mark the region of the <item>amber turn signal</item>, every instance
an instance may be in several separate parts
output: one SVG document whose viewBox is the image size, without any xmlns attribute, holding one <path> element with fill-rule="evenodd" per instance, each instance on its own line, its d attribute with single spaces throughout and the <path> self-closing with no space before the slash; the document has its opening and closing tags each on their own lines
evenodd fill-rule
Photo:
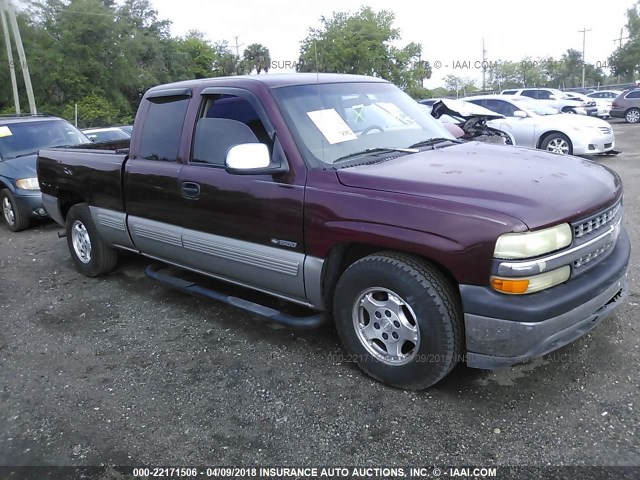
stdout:
<svg viewBox="0 0 640 480">
<path fill-rule="evenodd" d="M 529 279 L 509 279 L 497 278 L 493 277 L 492 280 L 492 285 L 495 290 L 505 293 L 516 294 L 522 294 L 526 292 L 528 288 L 529 284 Z"/>
</svg>

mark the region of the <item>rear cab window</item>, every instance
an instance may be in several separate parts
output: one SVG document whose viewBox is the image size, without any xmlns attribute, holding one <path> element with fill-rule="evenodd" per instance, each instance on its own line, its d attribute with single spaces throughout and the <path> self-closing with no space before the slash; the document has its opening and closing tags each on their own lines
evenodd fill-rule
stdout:
<svg viewBox="0 0 640 480">
<path fill-rule="evenodd" d="M 186 113 L 190 98 L 184 94 L 180 96 L 163 96 L 148 98 L 149 104 L 144 123 L 142 128 L 139 152 L 139 157 L 148 160 L 177 162 L 180 145 L 180 141 Z"/>
</svg>

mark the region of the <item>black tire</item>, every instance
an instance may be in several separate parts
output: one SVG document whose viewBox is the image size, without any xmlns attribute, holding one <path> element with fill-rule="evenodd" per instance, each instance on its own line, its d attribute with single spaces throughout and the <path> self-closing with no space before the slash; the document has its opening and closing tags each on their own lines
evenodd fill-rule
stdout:
<svg viewBox="0 0 640 480">
<path fill-rule="evenodd" d="M 88 206 L 85 202 L 73 206 L 69 211 L 66 220 L 66 238 L 70 253 L 77 268 L 84 275 L 90 277 L 96 277 L 110 272 L 116 267 L 118 257 L 116 250 L 106 245 L 100 236 L 94 223 Z"/>
<path fill-rule="evenodd" d="M 363 371 L 375 379 L 392 386 L 412 390 L 420 390 L 433 385 L 446 376 L 461 359 L 463 336 L 463 313 L 457 290 L 441 272 L 419 257 L 391 252 L 369 255 L 352 264 L 342 275 L 336 287 L 334 302 L 334 315 L 337 331 L 352 360 L 356 362 Z M 405 324 L 412 327 L 416 336 L 414 340 L 403 340 L 400 348 L 389 335 L 396 335 L 393 324 L 400 326 L 406 334 Z M 367 303 L 367 299 L 373 299 L 383 305 L 370 316 L 360 300 Z M 385 305 L 395 305 L 398 301 L 405 304 L 398 308 L 403 318 L 398 318 L 393 312 L 389 313 Z M 369 332 L 380 336 L 368 341 L 362 338 L 364 331 L 370 326 Z M 365 327 L 361 321 L 365 316 L 369 319 Z M 400 353 L 396 357 L 393 350 Z M 383 338 L 386 333 L 388 341 Z"/>
<path fill-rule="evenodd" d="M 561 133 L 555 132 L 556 133 L 551 133 L 544 137 L 540 147 L 543 150 L 569 155 L 573 155 L 573 146 L 571 140 L 565 135 Z M 566 151 L 564 147 L 560 145 L 566 145 Z M 554 149 L 554 145 L 556 146 Z"/>
<path fill-rule="evenodd" d="M 625 112 L 625 121 L 628 123 L 639 123 L 640 121 L 640 109 L 636 108 L 631 108 Z"/>
<path fill-rule="evenodd" d="M 30 219 L 27 213 L 20 208 L 10 190 L 4 189 L 0 194 L 0 208 L 2 208 L 2 216 L 8 229 L 13 232 L 16 232 L 24 230 L 28 228 L 30 224 Z"/>
<path fill-rule="evenodd" d="M 572 114 L 576 114 L 575 110 L 574 110 L 570 107 L 565 107 L 565 109 L 561 110 L 564 112 L 562 113 Z"/>
</svg>

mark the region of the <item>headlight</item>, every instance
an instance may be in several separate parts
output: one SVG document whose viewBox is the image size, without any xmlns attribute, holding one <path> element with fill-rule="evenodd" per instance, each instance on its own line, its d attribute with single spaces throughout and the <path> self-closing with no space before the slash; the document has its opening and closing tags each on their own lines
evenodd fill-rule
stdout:
<svg viewBox="0 0 640 480">
<path fill-rule="evenodd" d="M 518 233 L 510 233 L 501 235 L 497 240 L 494 252 L 494 257 L 498 259 L 523 259 L 535 257 L 561 249 L 570 245 L 572 241 L 572 230 L 569 224 L 562 224 L 557 226 L 534 232 Z"/>
<path fill-rule="evenodd" d="M 40 188 L 39 183 L 37 178 L 25 178 L 21 179 L 18 179 L 16 182 L 17 187 L 21 189 L 28 190 L 39 190 Z"/>
<path fill-rule="evenodd" d="M 494 289 L 502 293 L 513 294 L 527 294 L 543 290 L 555 286 L 568 280 L 571 273 L 570 267 L 567 265 L 560 268 L 534 276 L 522 278 L 507 278 L 491 276 L 491 284 Z"/>
</svg>

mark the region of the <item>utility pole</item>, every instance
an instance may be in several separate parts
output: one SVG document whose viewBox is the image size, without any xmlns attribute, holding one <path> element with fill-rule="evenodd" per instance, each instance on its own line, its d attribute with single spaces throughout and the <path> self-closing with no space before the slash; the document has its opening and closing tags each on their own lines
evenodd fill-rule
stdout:
<svg viewBox="0 0 640 480">
<path fill-rule="evenodd" d="M 484 37 L 483 36 L 482 43 L 482 91 L 485 92 L 486 90 L 486 69 L 487 71 L 486 64 L 486 53 Z"/>
<path fill-rule="evenodd" d="M 591 29 L 589 29 L 583 28 L 583 29 L 579 31 L 579 32 L 583 34 L 583 40 L 582 61 L 583 64 L 582 69 L 582 87 L 584 90 L 585 86 L 585 72 L 586 66 L 585 53 L 586 37 L 586 33 L 591 31 Z"/>
<path fill-rule="evenodd" d="M 30 114 L 36 114 L 37 112 L 32 86 L 25 53 L 14 9 L 8 0 L 2 0 L 8 16 L 19 58 L 21 67 L 23 73 L 24 81 L 30 108 Z"/>
<path fill-rule="evenodd" d="M 239 48 L 245 44 L 238 44 L 238 40 L 239 36 L 235 36 L 234 39 L 235 39 L 235 43 L 236 55 L 239 59 L 240 57 L 239 52 Z"/>
<path fill-rule="evenodd" d="M 622 41 L 625 40 L 629 39 L 629 37 L 624 37 L 623 39 L 624 28 L 621 28 L 620 32 L 620 36 L 619 39 L 615 39 L 613 40 L 614 46 L 618 41 L 618 48 L 621 48 L 622 44 Z"/>
<path fill-rule="evenodd" d="M 13 61 L 13 55 L 10 38 L 10 32 L 7 23 L 5 12 L 6 5 L 5 0 L 0 0 L 0 18 L 6 45 L 8 62 L 9 66 L 12 85 L 15 108 L 16 114 L 20 114 L 20 104 L 15 69 L 15 65 Z"/>
</svg>

